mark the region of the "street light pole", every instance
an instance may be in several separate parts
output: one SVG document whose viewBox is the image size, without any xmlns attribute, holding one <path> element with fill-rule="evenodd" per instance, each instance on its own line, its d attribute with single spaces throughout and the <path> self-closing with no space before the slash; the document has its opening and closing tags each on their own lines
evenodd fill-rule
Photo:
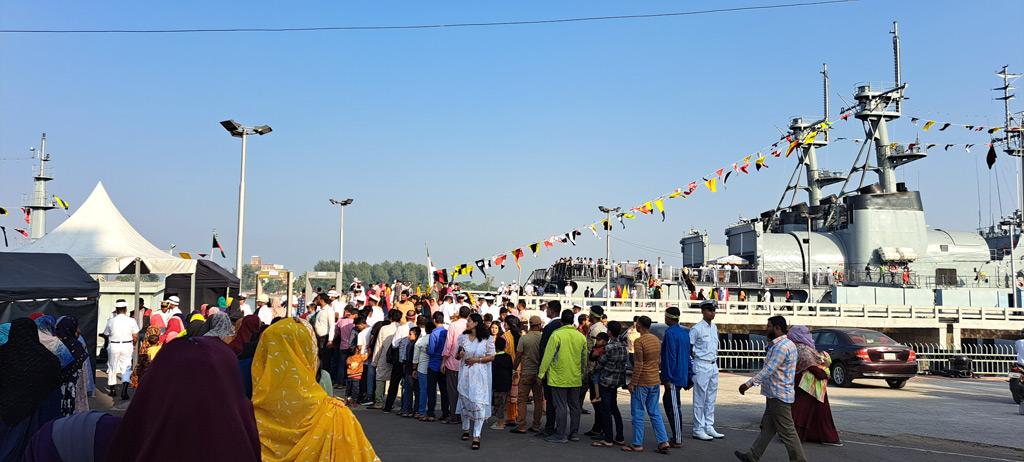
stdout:
<svg viewBox="0 0 1024 462">
<path fill-rule="evenodd" d="M 235 275 L 241 279 L 242 275 L 242 266 L 244 225 L 246 160 L 247 136 L 255 134 L 261 136 L 271 132 L 272 128 L 268 125 L 260 125 L 253 127 L 247 127 L 231 119 L 219 123 L 234 137 L 241 138 L 241 157 L 239 191 L 238 220 L 236 234 L 236 258 Z"/>
<path fill-rule="evenodd" d="M 241 139 L 241 156 L 238 209 L 236 236 L 236 257 L 235 274 L 241 281 L 242 275 L 242 265 L 244 230 L 245 190 L 246 191 L 245 181 L 246 173 L 246 159 L 247 133 L 243 130 L 240 135 Z"/>
<path fill-rule="evenodd" d="M 606 307 L 610 309 L 611 303 L 611 290 L 610 286 L 611 278 L 611 271 L 612 267 L 610 257 L 610 238 L 612 226 L 610 220 L 611 213 L 620 211 L 620 207 L 610 208 L 603 206 L 599 206 L 598 210 L 606 214 L 605 226 L 606 236 L 606 256 L 605 260 L 606 278 Z"/>
<path fill-rule="evenodd" d="M 332 198 L 328 201 L 333 205 L 338 205 L 340 210 L 339 221 L 339 268 L 336 277 L 336 284 L 335 286 L 338 291 L 342 291 L 343 279 L 343 271 L 344 227 L 344 213 L 345 207 L 353 203 L 353 199 L 349 198 L 340 201 Z"/>
</svg>

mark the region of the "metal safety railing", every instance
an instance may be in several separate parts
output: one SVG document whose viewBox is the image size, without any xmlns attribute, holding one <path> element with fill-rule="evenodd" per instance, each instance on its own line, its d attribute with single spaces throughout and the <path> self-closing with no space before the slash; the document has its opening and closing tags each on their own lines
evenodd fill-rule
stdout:
<svg viewBox="0 0 1024 462">
<path fill-rule="evenodd" d="M 759 316 L 767 317 L 776 315 L 825 318 L 929 319 L 995 321 L 1024 321 L 1024 308 L 959 306 L 850 304 L 747 301 L 718 301 L 718 315 Z M 604 306 L 608 315 L 613 319 L 626 319 L 635 315 L 660 316 L 668 306 L 678 307 L 683 314 L 700 315 L 699 301 L 684 299 L 615 298 L 548 295 L 540 296 L 518 296 L 513 299 L 525 301 L 528 310 L 539 310 L 546 302 L 558 300 L 565 309 L 577 304 L 582 307 L 596 305 Z M 477 294 L 482 292 L 472 291 Z"/>
<path fill-rule="evenodd" d="M 1013 345 L 1001 344 L 963 344 L 960 349 L 945 349 L 936 344 L 908 343 L 907 345 L 917 353 L 918 374 L 923 375 L 953 368 L 949 364 L 951 358 L 968 358 L 971 362 L 971 369 L 976 376 L 1005 376 L 1017 357 Z M 766 342 L 762 340 L 734 340 L 724 339 L 720 341 L 718 354 L 720 371 L 747 373 L 758 371 L 763 366 L 766 346 Z"/>
</svg>

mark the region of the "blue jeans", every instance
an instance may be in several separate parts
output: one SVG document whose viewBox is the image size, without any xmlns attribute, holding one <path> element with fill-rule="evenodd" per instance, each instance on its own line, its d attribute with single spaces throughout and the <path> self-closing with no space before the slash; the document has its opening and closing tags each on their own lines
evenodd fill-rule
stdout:
<svg viewBox="0 0 1024 462">
<path fill-rule="evenodd" d="M 659 403 L 660 397 L 660 384 L 652 386 L 636 386 L 631 396 L 631 411 L 633 431 L 634 435 L 632 444 L 638 446 L 643 445 L 645 425 L 644 427 L 645 411 L 651 422 L 658 444 L 665 443 L 669 440 L 661 415 Z"/>
<path fill-rule="evenodd" d="M 418 373 L 418 399 L 419 405 L 417 411 L 420 415 L 426 415 L 427 413 L 428 396 L 427 394 L 428 382 L 427 373 Z"/>
<path fill-rule="evenodd" d="M 413 398 L 414 400 L 412 381 L 413 383 L 412 376 L 403 374 L 401 381 L 401 394 L 402 392 L 401 411 L 404 413 L 409 413 L 413 412 Z"/>
<path fill-rule="evenodd" d="M 365 394 L 368 401 L 374 401 L 375 383 L 376 379 L 375 368 L 371 363 L 367 363 L 366 369 L 364 373 L 366 380 L 366 390 Z"/>
</svg>

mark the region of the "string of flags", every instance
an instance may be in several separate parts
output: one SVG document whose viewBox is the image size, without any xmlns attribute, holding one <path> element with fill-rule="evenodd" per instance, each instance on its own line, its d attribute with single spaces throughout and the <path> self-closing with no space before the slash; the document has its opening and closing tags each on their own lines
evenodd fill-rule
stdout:
<svg viewBox="0 0 1024 462">
<path fill-rule="evenodd" d="M 56 195 L 52 195 L 52 204 L 54 207 L 58 207 L 66 211 L 70 209 L 70 203 L 69 203 Z M 28 207 L 20 207 L 23 221 L 27 225 L 31 225 L 31 209 Z M 0 226 L 0 232 L 2 232 L 4 241 L 4 246 L 9 248 L 9 244 L 6 232 L 7 228 L 3 226 Z M 31 237 L 28 231 L 22 228 L 12 228 L 27 239 Z M 10 213 L 7 208 L 0 206 L 0 216 L 8 216 Z"/>
<path fill-rule="evenodd" d="M 768 157 L 780 158 L 784 157 L 788 158 L 798 147 L 815 141 L 816 137 L 823 134 L 832 128 L 835 122 L 825 121 L 811 128 L 805 136 L 798 138 L 786 133 L 776 141 L 732 163 L 726 167 L 719 168 L 672 191 L 643 202 L 627 210 L 611 215 L 625 230 L 625 220 L 631 220 L 643 215 L 660 216 L 662 221 L 666 221 L 666 201 L 689 199 L 700 190 L 702 185 L 712 193 L 716 193 L 731 180 L 768 168 Z M 602 239 L 598 230 L 610 230 L 613 225 L 608 217 L 531 243 L 514 248 L 509 252 L 475 260 L 472 264 L 463 263 L 450 268 L 438 269 L 433 272 L 434 282 L 447 283 L 460 276 L 473 276 L 475 270 L 479 270 L 485 277 L 487 270 L 497 267 L 504 268 L 506 260 L 510 254 L 518 270 L 522 270 L 521 260 L 526 254 L 527 249 L 533 257 L 538 255 L 542 249 L 554 247 L 558 245 L 576 245 L 577 239 L 583 235 L 584 230 L 588 230 L 598 239 Z M 847 121 L 853 109 L 841 113 L 838 120 Z"/>
<path fill-rule="evenodd" d="M 929 131 L 937 126 L 936 131 L 945 131 L 952 127 L 960 128 L 974 132 L 985 132 L 990 135 L 994 135 L 1002 131 L 1017 132 L 1021 131 L 1021 127 L 988 126 L 977 124 L 967 124 L 941 121 L 932 119 L 923 119 L 919 117 L 911 117 L 910 121 L 914 125 L 918 125 L 921 120 L 925 120 L 921 127 L 922 131 Z"/>
</svg>

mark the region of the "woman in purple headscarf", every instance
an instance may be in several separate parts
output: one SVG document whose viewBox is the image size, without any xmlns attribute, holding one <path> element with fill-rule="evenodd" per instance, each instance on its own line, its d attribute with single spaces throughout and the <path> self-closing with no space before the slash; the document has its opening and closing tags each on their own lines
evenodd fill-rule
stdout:
<svg viewBox="0 0 1024 462">
<path fill-rule="evenodd" d="M 807 327 L 802 325 L 796 325 L 789 328 L 788 338 L 796 344 L 798 351 L 795 380 L 796 397 L 792 409 L 792 415 L 796 429 L 802 441 L 816 442 L 828 445 L 841 446 L 842 444 L 833 420 L 827 396 L 827 384 L 830 359 L 827 353 L 819 353 L 816 349 L 814 341 Z"/>
<path fill-rule="evenodd" d="M 213 337 L 185 337 L 168 343 L 159 350 L 160 360 L 151 363 L 110 445 L 107 462 L 149 460 L 201 460 L 244 462 L 260 461 L 260 445 L 252 403 L 243 394 L 236 356 L 221 339 Z M 202 437 L 183 437 L 180 431 L 187 428 L 201 432 Z"/>
</svg>

